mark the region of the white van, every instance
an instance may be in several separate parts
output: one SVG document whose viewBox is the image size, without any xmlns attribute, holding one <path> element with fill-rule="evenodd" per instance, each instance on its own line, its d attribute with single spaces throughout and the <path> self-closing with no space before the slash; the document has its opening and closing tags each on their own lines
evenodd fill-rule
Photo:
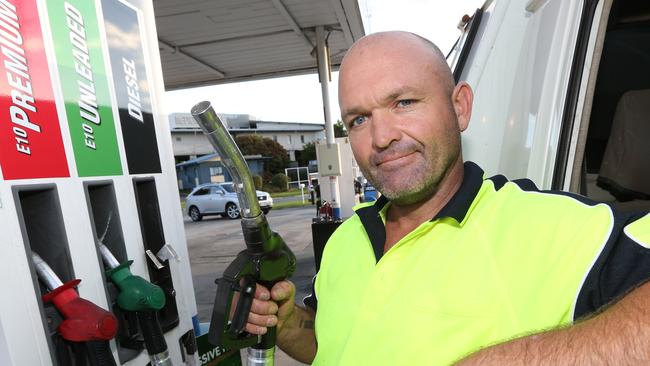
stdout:
<svg viewBox="0 0 650 366">
<path fill-rule="evenodd" d="M 475 90 L 474 112 L 468 129 L 463 135 L 463 153 L 466 160 L 477 161 L 489 175 L 500 173 L 510 178 L 529 177 L 542 189 L 560 189 L 572 191 L 628 209 L 650 208 L 650 72 L 650 0 L 489 0 L 462 24 L 463 33 L 447 57 L 457 80 L 466 80 Z"/>
</svg>

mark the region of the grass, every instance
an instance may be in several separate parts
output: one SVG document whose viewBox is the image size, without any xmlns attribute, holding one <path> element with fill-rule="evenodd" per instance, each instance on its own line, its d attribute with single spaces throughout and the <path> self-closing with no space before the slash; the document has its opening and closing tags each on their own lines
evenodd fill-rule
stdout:
<svg viewBox="0 0 650 366">
<path fill-rule="evenodd" d="M 305 192 L 305 201 L 304 205 L 301 201 L 294 201 L 278 203 L 274 203 L 273 210 L 287 208 L 300 207 L 310 205 L 312 203 L 308 200 L 308 196 Z M 300 190 L 294 190 L 292 191 L 275 193 L 270 195 L 275 198 L 278 197 L 287 197 L 291 196 L 300 195 Z M 181 207 L 184 213 L 186 209 L 186 202 L 183 198 L 181 201 Z"/>
<path fill-rule="evenodd" d="M 310 201 L 306 199 L 304 204 L 300 201 L 294 201 L 278 203 L 274 204 L 273 209 L 274 210 L 282 209 L 285 208 L 300 207 L 304 206 L 311 205 Z M 184 213 L 186 209 L 186 203 L 185 201 L 181 201 L 181 207 L 183 211 Z"/>
<path fill-rule="evenodd" d="M 294 201 L 278 203 L 274 204 L 273 209 L 274 210 L 276 210 L 286 208 L 301 207 L 306 206 L 310 206 L 311 202 L 307 200 L 306 199 L 304 204 L 300 201 Z"/>
<path fill-rule="evenodd" d="M 299 196 L 301 193 L 300 189 L 296 189 L 285 192 L 280 192 L 270 193 L 271 197 L 274 198 L 288 197 L 295 196 Z M 306 198 L 308 195 L 307 189 L 306 188 L 304 191 Z"/>
</svg>

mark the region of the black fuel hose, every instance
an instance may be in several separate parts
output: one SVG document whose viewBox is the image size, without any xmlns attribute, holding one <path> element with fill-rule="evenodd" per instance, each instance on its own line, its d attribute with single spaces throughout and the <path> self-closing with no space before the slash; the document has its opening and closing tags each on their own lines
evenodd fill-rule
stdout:
<svg viewBox="0 0 650 366">
<path fill-rule="evenodd" d="M 167 346 L 163 332 L 157 319 L 157 315 L 156 311 L 138 311 L 136 313 L 147 351 L 151 355 L 158 354 L 167 351 Z"/>
</svg>

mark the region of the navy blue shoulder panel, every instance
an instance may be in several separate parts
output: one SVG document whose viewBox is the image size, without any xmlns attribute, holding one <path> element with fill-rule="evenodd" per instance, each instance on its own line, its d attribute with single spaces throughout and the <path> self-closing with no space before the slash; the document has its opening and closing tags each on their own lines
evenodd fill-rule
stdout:
<svg viewBox="0 0 650 366">
<path fill-rule="evenodd" d="M 646 214 L 644 213 L 623 214 L 615 212 L 614 226 L 612 233 L 603 250 L 590 270 L 579 292 L 574 313 L 574 320 L 590 315 L 605 306 L 619 299 L 633 289 L 639 286 L 650 279 L 650 250 L 636 242 L 625 234 L 624 227 Z"/>
<path fill-rule="evenodd" d="M 650 279 L 650 249 L 643 247 L 624 234 L 624 227 L 643 216 L 647 213 L 623 213 L 615 210 L 610 206 L 614 218 L 613 229 L 602 250 L 589 272 L 579 291 L 573 316 L 574 320 L 588 316 L 598 311 L 607 305 L 619 299 L 632 290 Z M 560 195 L 568 197 L 588 206 L 594 206 L 602 203 L 576 193 L 554 190 L 539 190 L 530 179 L 518 179 L 510 182 L 517 184 L 524 191 L 553 195 Z M 500 175 L 488 179 L 493 181 L 497 190 L 504 186 L 509 181 L 504 177 Z"/>
<path fill-rule="evenodd" d="M 497 191 L 503 187 L 508 181 L 508 180 L 505 176 L 501 175 L 496 175 L 487 179 L 491 180 L 493 182 L 494 186 Z"/>
<path fill-rule="evenodd" d="M 518 185 L 522 190 L 527 191 L 539 191 L 539 190 L 533 181 L 529 179 L 525 178 L 521 179 L 517 179 L 512 181 L 514 183 Z M 554 191 L 550 191 L 548 192 L 552 192 Z"/>
</svg>

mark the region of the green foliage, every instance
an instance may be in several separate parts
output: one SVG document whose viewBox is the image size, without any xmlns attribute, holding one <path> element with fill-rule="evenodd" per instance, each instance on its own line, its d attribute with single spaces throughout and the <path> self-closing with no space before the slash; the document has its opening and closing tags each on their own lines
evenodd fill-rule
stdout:
<svg viewBox="0 0 650 366">
<path fill-rule="evenodd" d="M 347 137 L 348 135 L 347 131 L 344 124 L 341 120 L 337 120 L 337 121 L 334 125 L 334 133 L 335 137 Z"/>
<path fill-rule="evenodd" d="M 271 181 L 272 175 L 270 172 L 266 171 L 265 171 L 262 173 L 263 185 L 264 186 Z"/>
<path fill-rule="evenodd" d="M 243 155 L 261 155 L 264 157 L 270 157 L 271 159 L 264 162 L 265 171 L 274 174 L 283 172 L 286 167 L 287 167 L 289 160 L 287 151 L 277 142 L 271 139 L 262 137 L 257 135 L 243 135 L 235 137 L 235 141 Z"/>
<path fill-rule="evenodd" d="M 299 162 L 299 166 L 307 166 L 309 162 L 309 161 L 318 159 L 316 157 L 316 152 L 315 143 L 313 142 L 309 142 L 311 143 L 304 144 L 302 149 L 297 157 L 297 161 Z"/>
<path fill-rule="evenodd" d="M 278 189 L 283 192 L 283 191 L 287 191 L 288 185 L 288 178 L 285 174 L 281 173 L 278 173 L 273 176 L 271 180 L 270 184 Z"/>
<path fill-rule="evenodd" d="M 282 191 L 278 188 L 270 184 L 265 184 L 264 186 L 263 184 L 262 191 L 264 191 L 272 194 L 280 192 Z"/>
<path fill-rule="evenodd" d="M 262 177 L 258 175 L 253 175 L 252 178 L 254 183 L 255 189 L 260 190 L 261 190 L 263 182 L 262 179 Z"/>
</svg>

